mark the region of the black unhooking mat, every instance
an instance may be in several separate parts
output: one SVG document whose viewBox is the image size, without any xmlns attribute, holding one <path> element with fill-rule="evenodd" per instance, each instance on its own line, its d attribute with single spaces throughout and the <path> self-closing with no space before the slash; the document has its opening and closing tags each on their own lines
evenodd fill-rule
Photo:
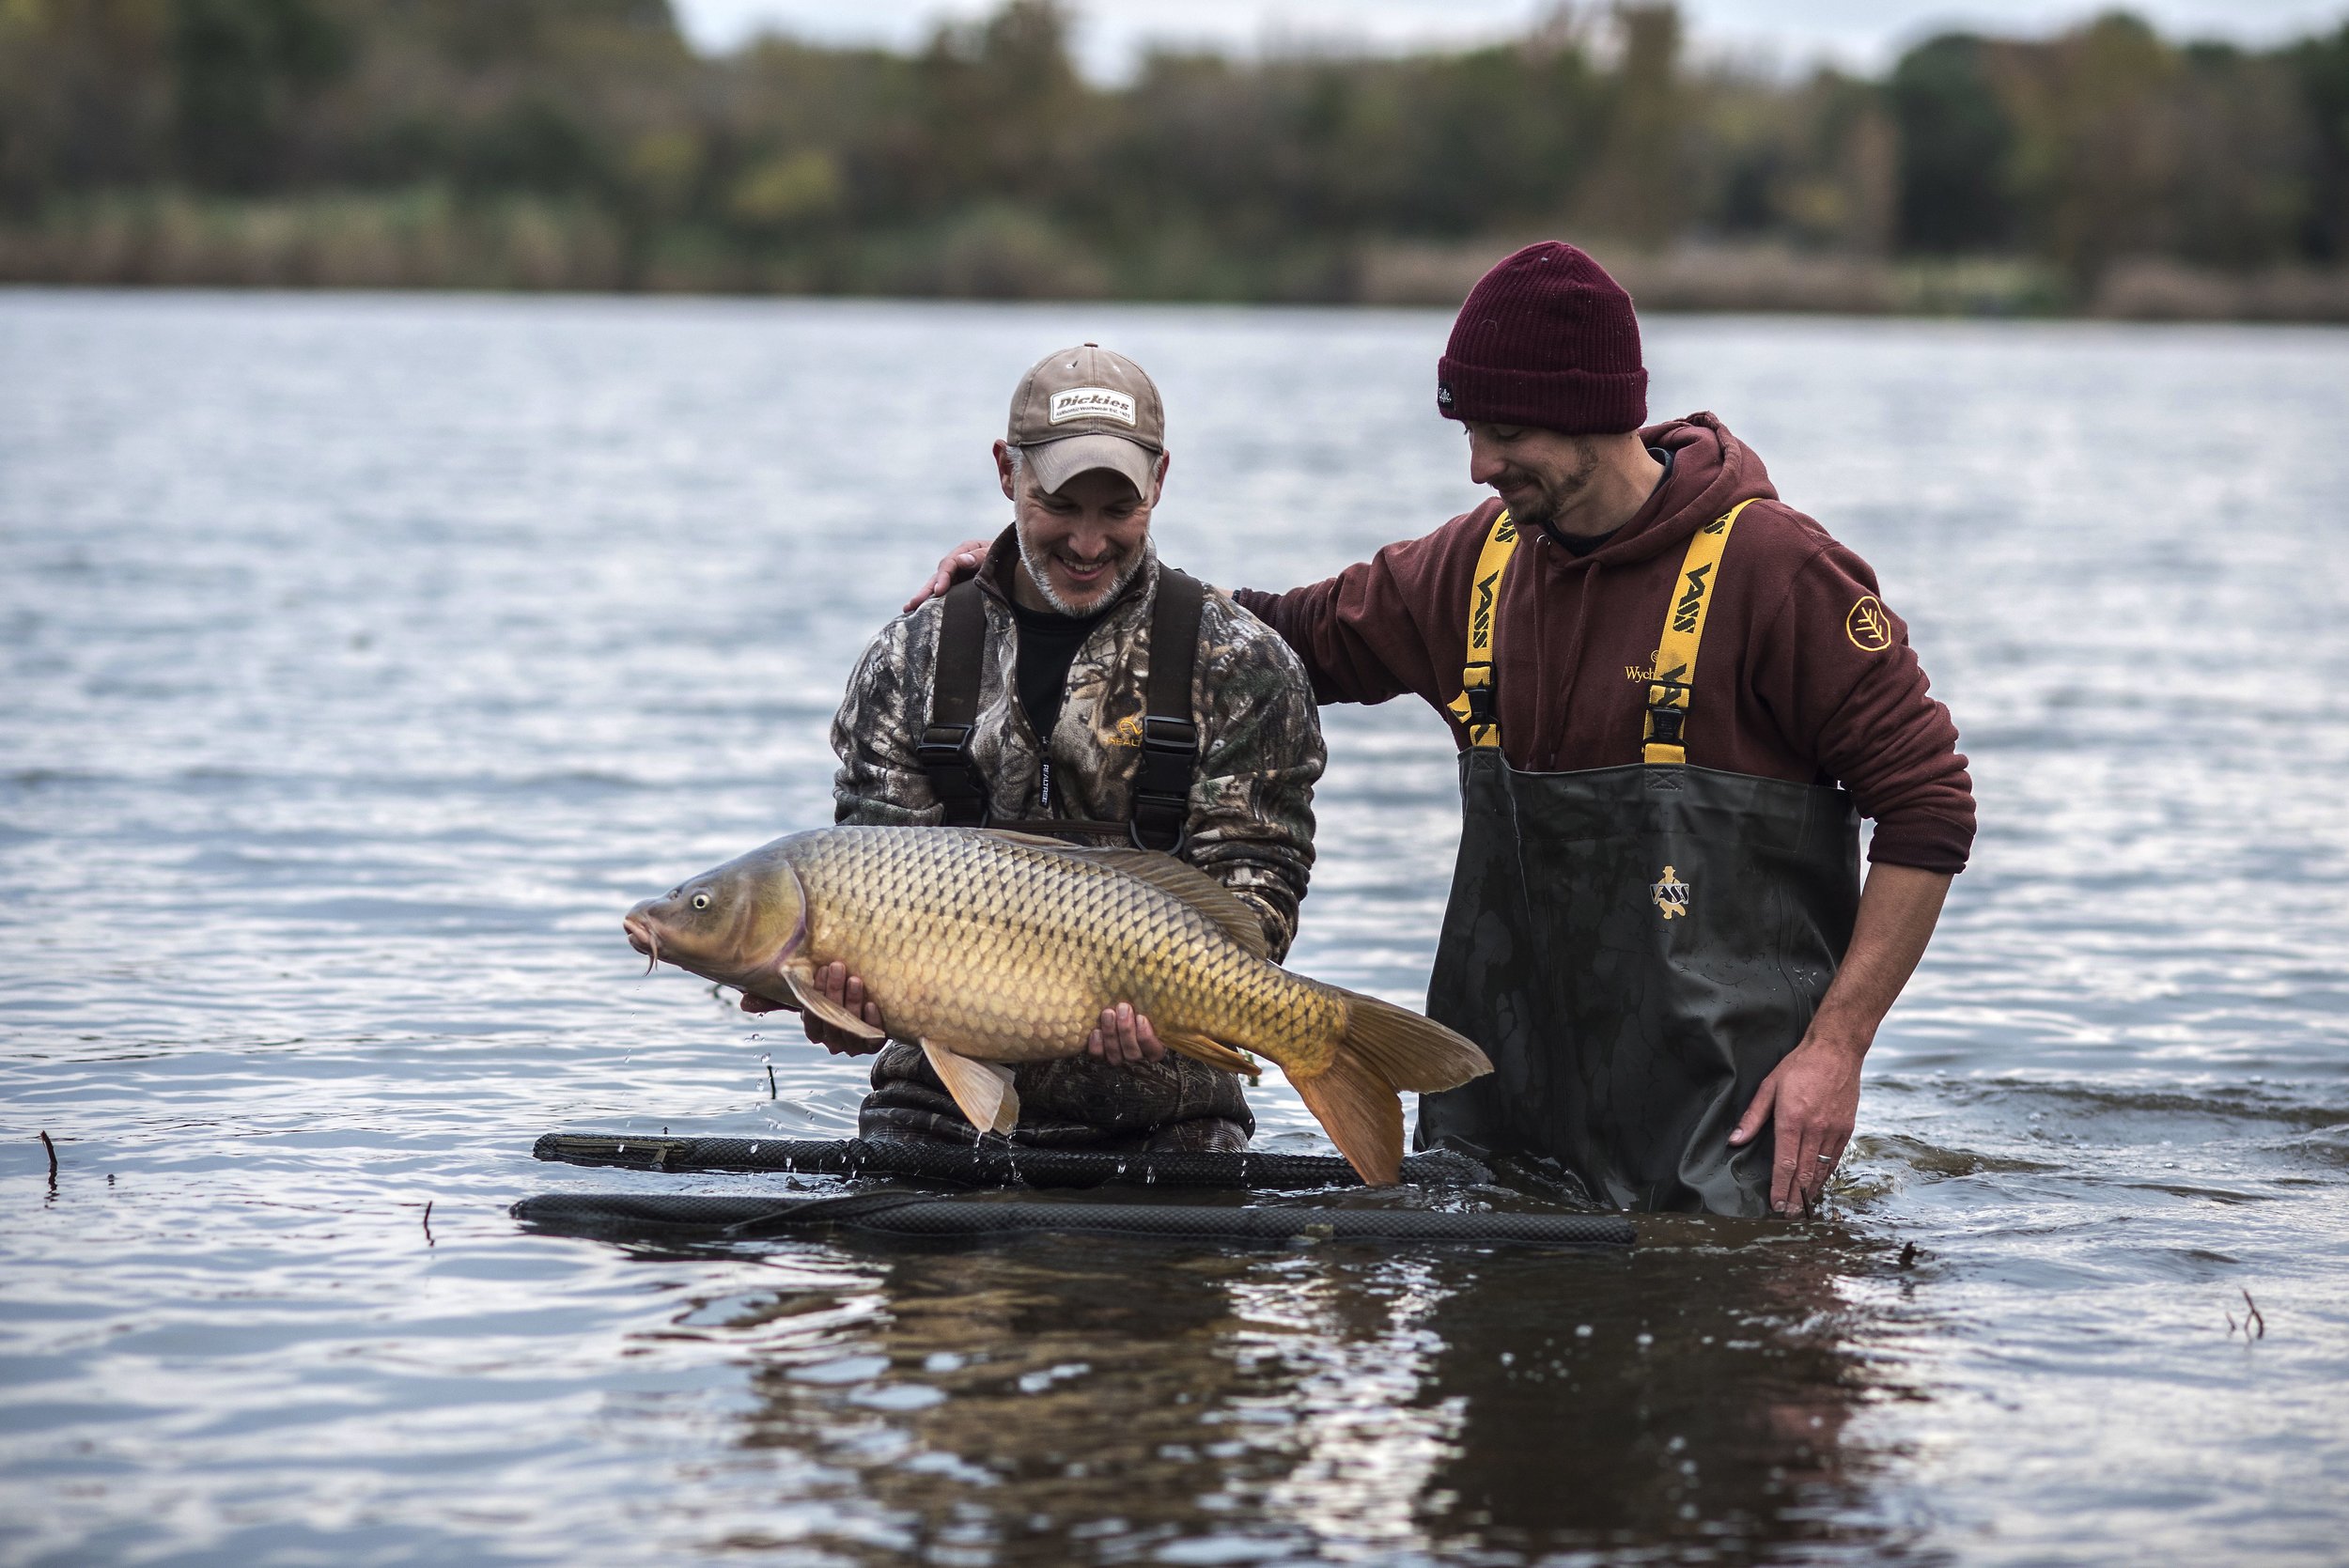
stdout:
<svg viewBox="0 0 2349 1568">
<path fill-rule="evenodd" d="M 1207 1242 L 1286 1242 L 1301 1239 L 1531 1246 L 1575 1250 L 1618 1249 L 1635 1244 L 1634 1226 L 1619 1216 L 1556 1213 L 1470 1213 L 1314 1207 L 1219 1207 L 1023 1201 L 881 1191 L 796 1201 L 741 1195 L 559 1194 L 524 1199 L 511 1209 L 516 1219 L 538 1231 L 603 1236 L 646 1234 L 730 1240 L 837 1229 L 915 1237 L 953 1239 L 1042 1234 L 1079 1234 Z"/>
<path fill-rule="evenodd" d="M 965 1146 L 883 1140 L 818 1141 L 594 1134 L 547 1134 L 537 1140 L 533 1152 L 539 1160 L 667 1172 L 760 1172 L 923 1179 L 974 1187 L 1086 1188 L 1109 1184 L 1190 1188 L 1292 1189 L 1315 1187 L 1360 1187 L 1360 1177 L 1345 1160 L 1337 1157 L 1222 1152 L 1107 1153 L 1097 1151 L 1024 1148 L 996 1141 Z M 1404 1158 L 1400 1179 L 1420 1186 L 1459 1186 L 1487 1182 L 1492 1174 L 1471 1157 L 1439 1150 Z"/>
</svg>

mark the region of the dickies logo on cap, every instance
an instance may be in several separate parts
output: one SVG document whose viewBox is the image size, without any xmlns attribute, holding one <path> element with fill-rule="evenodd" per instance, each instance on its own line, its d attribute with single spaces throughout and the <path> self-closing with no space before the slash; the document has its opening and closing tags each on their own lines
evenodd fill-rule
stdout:
<svg viewBox="0 0 2349 1568">
<path fill-rule="evenodd" d="M 1096 386 L 1080 386 L 1052 393 L 1050 398 L 1048 418 L 1050 423 L 1056 426 L 1072 420 L 1091 418 L 1110 419 L 1132 427 L 1137 425 L 1136 401 L 1132 396 L 1113 389 Z"/>
</svg>

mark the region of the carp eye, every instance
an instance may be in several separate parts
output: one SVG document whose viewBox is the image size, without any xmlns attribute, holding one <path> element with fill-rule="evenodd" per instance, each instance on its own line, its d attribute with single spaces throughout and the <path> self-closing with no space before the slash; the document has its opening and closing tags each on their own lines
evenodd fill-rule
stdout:
<svg viewBox="0 0 2349 1568">
<path fill-rule="evenodd" d="M 695 894 L 692 900 L 692 906 L 696 909 L 706 909 L 711 901 L 708 893 L 703 892 Z"/>
</svg>

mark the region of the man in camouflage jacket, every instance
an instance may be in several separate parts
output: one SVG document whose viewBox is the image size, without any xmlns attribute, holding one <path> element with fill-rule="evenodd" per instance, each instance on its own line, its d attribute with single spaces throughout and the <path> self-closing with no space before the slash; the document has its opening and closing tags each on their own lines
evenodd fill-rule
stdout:
<svg viewBox="0 0 2349 1568">
<path fill-rule="evenodd" d="M 1146 375 L 1126 359 L 1089 345 L 1046 357 L 1022 381 L 996 459 L 1016 522 L 996 542 L 980 574 L 986 621 L 977 715 L 969 749 L 994 822 L 1128 823 L 1141 757 L 1153 615 L 1162 573 L 1147 531 L 1166 469 L 1159 396 Z M 1276 960 L 1290 947 L 1313 858 L 1311 792 L 1326 760 L 1315 702 L 1301 665 L 1287 644 L 1221 591 L 1208 588 L 1202 607 L 1190 704 L 1200 737 L 1180 857 L 1223 883 L 1259 915 Z M 1086 1055 L 1019 1067 L 1019 1142 L 1060 1147 L 1231 1149 L 1244 1147 L 1253 1126 L 1237 1078 L 1165 1051 L 1128 1006 L 1108 1013 Z M 935 598 L 887 625 L 863 652 L 833 724 L 836 818 L 841 824 L 938 825 L 945 812 L 916 753 L 930 720 L 944 601 Z M 972 1140 L 975 1135 L 914 1045 L 883 1047 L 859 1123 L 863 1135 Z M 887 998 L 866 999 L 850 976 L 825 975 L 826 986 L 885 1028 Z M 810 1035 L 839 1050 L 847 1040 L 815 1024 Z M 1066 662 L 1054 717 L 1050 677 Z"/>
</svg>

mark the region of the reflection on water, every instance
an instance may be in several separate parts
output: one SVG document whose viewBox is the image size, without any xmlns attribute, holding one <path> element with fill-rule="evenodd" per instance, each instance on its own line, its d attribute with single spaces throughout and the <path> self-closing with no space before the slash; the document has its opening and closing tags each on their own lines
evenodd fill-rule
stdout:
<svg viewBox="0 0 2349 1568">
<path fill-rule="evenodd" d="M 1876 1048 L 1833 1223 L 1783 1228 L 1658 1219 L 1629 1259 L 1332 1249 L 1206 1255 L 1093 1241 L 928 1252 L 854 1243 L 661 1252 L 518 1231 L 506 1206 L 533 1190 L 723 1190 L 745 1181 L 539 1166 L 528 1151 L 546 1130 L 840 1138 L 853 1129 L 862 1073 L 628 952 L 615 916 L 642 894 L 829 812 L 828 720 L 852 657 L 940 548 L 1000 517 L 988 444 L 1015 378 L 1050 345 L 1096 337 L 1135 353 L 1167 392 L 1174 475 L 1155 524 L 1171 559 L 1221 583 L 1301 582 L 1469 505 L 1458 435 L 1427 407 L 1441 314 L 836 303 L 8 293 L 0 312 L 0 1561 L 197 1563 L 680 1561 L 1583 1563 L 2187 1560 L 2334 1566 L 2349 1518 L 2349 574 L 2330 570 L 2349 484 L 2349 333 L 1680 318 L 1646 324 L 1658 411 L 1710 407 L 1766 455 L 1779 485 L 1873 562 L 1966 732 L 1984 831 L 1931 955 Z M 1414 1004 L 1422 997 L 1458 819 L 1453 762 L 1433 716 L 1400 704 L 1335 711 L 1299 970 Z M 1314 1120 L 1277 1079 L 1252 1094 L 1264 1148 L 1327 1151 Z"/>
<path fill-rule="evenodd" d="M 1439 1555 L 1502 1561 L 1632 1545 L 1694 1560 L 1777 1561 L 1787 1545 L 1829 1544 L 1884 1553 L 1906 1543 L 1905 1528 L 1871 1513 L 1865 1489 L 1881 1458 L 1847 1429 L 1857 1407 L 1901 1392 L 1868 1359 L 1898 1305 L 1887 1258 L 1838 1237 L 1745 1239 L 1684 1220 L 1677 1243 L 1621 1258 L 1382 1255 L 1338 1248 L 1269 1257 L 1185 1257 L 1160 1250 L 1070 1241 L 1004 1251 L 896 1251 L 842 1277 L 694 1313 L 700 1328 L 747 1355 L 755 1404 L 739 1439 L 768 1465 L 791 1506 L 789 1529 L 717 1545 L 820 1544 L 869 1561 L 1114 1561 L 1188 1542 L 1176 1562 Z"/>
</svg>

